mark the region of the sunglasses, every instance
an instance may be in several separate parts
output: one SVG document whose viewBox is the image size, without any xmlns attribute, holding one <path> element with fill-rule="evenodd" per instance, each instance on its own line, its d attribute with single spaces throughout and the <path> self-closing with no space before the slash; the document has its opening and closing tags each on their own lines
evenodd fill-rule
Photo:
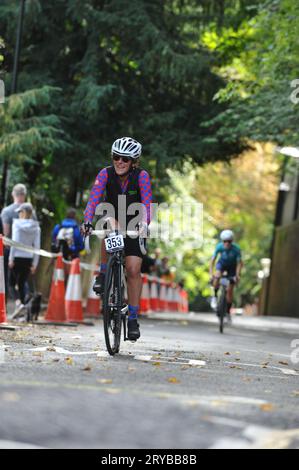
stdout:
<svg viewBox="0 0 299 470">
<path fill-rule="evenodd" d="M 232 243 L 232 240 L 224 240 L 223 243 Z"/>
<path fill-rule="evenodd" d="M 131 158 L 126 156 L 113 155 L 113 161 L 118 161 L 122 160 L 125 163 L 127 163 L 131 161 Z"/>
</svg>

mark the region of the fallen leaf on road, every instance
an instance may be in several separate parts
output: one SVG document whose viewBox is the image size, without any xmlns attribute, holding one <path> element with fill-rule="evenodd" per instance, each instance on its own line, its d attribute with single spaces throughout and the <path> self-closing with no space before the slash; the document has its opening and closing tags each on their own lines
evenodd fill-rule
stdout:
<svg viewBox="0 0 299 470">
<path fill-rule="evenodd" d="M 251 382 L 252 379 L 248 378 L 249 377 L 244 377 L 242 380 L 245 382 Z"/>
<path fill-rule="evenodd" d="M 12 402 L 16 402 L 20 400 L 20 395 L 16 394 L 18 393 L 10 392 L 6 392 L 1 395 L 1 399 L 4 401 Z"/>
<path fill-rule="evenodd" d="M 176 377 L 170 377 L 169 379 L 168 377 L 168 382 L 171 383 L 180 383 L 180 379 L 179 381 Z"/>
<path fill-rule="evenodd" d="M 132 372 L 136 371 L 136 368 L 132 367 L 129 366 L 127 369 L 129 372 Z"/>
<path fill-rule="evenodd" d="M 260 408 L 262 411 L 269 412 L 273 411 L 275 409 L 274 405 L 270 403 L 268 403 L 260 405 Z"/>
<path fill-rule="evenodd" d="M 86 366 L 81 370 L 86 371 L 91 371 L 92 370 L 91 366 L 88 365 Z"/>
<path fill-rule="evenodd" d="M 282 365 L 287 365 L 285 366 L 289 365 L 288 362 L 284 361 L 279 361 L 278 363 Z"/>
<path fill-rule="evenodd" d="M 154 362 L 153 365 L 158 367 L 162 365 L 161 364 L 160 362 Z"/>
<path fill-rule="evenodd" d="M 97 382 L 103 384 L 111 384 L 113 383 L 112 379 L 97 379 Z"/>
<path fill-rule="evenodd" d="M 61 360 L 58 358 L 56 358 L 51 361 L 55 362 L 59 362 Z"/>
<path fill-rule="evenodd" d="M 43 356 L 42 352 L 33 352 L 33 354 L 31 355 L 35 356 L 39 356 L 39 357 Z"/>
<path fill-rule="evenodd" d="M 225 352 L 224 355 L 230 355 L 230 352 Z"/>
<path fill-rule="evenodd" d="M 264 366 L 268 366 L 269 362 L 265 362 L 260 365 Z"/>
<path fill-rule="evenodd" d="M 190 323 L 188 321 L 184 320 L 180 321 L 180 324 L 183 325 L 187 325 Z"/>
<path fill-rule="evenodd" d="M 159 353 L 152 356 L 154 359 L 160 359 L 161 355 L 161 353 Z"/>
<path fill-rule="evenodd" d="M 74 362 L 72 358 L 71 357 L 67 357 L 66 359 L 65 357 L 65 362 L 69 365 L 73 365 Z"/>
<path fill-rule="evenodd" d="M 235 358 L 235 361 L 240 361 L 240 358 Z"/>
<path fill-rule="evenodd" d="M 48 346 L 47 351 L 56 352 L 56 348 L 54 347 L 49 347 Z"/>
<path fill-rule="evenodd" d="M 292 394 L 293 397 L 299 397 L 299 390 L 295 391 L 293 391 Z"/>
</svg>

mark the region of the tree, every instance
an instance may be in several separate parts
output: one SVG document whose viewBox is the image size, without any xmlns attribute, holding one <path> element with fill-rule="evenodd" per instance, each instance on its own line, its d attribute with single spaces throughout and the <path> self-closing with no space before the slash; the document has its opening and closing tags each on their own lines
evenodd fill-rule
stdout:
<svg viewBox="0 0 299 470">
<path fill-rule="evenodd" d="M 215 139 L 223 138 L 227 145 L 235 141 L 242 140 L 245 146 L 249 139 L 256 141 L 271 141 L 281 145 L 297 145 L 299 136 L 297 123 L 299 110 L 296 99 L 291 100 L 291 96 L 296 94 L 293 81 L 298 78 L 298 45 L 297 20 L 299 13 L 299 4 L 290 0 L 270 0 L 261 4 L 257 15 L 250 20 L 243 22 L 235 33 L 235 42 L 241 46 L 232 56 L 228 31 L 222 31 L 220 35 L 206 33 L 205 42 L 209 49 L 215 51 L 220 50 L 221 58 L 218 71 L 223 77 L 228 79 L 227 85 L 214 96 L 218 102 L 224 102 L 228 105 L 227 109 L 211 120 L 205 123 L 204 128 L 215 131 Z"/>
<path fill-rule="evenodd" d="M 61 88 L 62 92 L 55 104 L 54 114 L 61 117 L 64 132 L 71 136 L 72 147 L 55 154 L 49 170 L 63 167 L 63 180 L 67 174 L 68 183 L 65 196 L 70 203 L 92 183 L 97 167 L 105 165 L 112 141 L 119 135 L 133 135 L 143 143 L 146 165 L 154 176 L 159 189 L 165 179 L 165 169 L 171 166 L 179 168 L 186 157 L 199 164 L 212 160 L 223 159 L 229 154 L 238 152 L 238 142 L 228 146 L 222 137 L 213 140 L 214 131 L 201 126 L 204 120 L 211 119 L 224 110 L 224 106 L 212 101 L 213 96 L 225 84 L 212 69 L 214 62 L 213 56 L 198 40 L 199 28 L 203 29 L 213 14 L 221 21 L 222 11 L 217 2 L 213 2 L 213 9 L 206 0 L 201 2 L 132 0 L 54 0 L 50 2 L 31 0 L 26 2 L 19 81 L 20 91 L 38 88 L 44 85 Z M 4 0 L 0 7 L 0 23 L 6 42 L 5 63 L 9 90 L 10 72 L 12 65 L 18 2 L 14 0 Z"/>
</svg>

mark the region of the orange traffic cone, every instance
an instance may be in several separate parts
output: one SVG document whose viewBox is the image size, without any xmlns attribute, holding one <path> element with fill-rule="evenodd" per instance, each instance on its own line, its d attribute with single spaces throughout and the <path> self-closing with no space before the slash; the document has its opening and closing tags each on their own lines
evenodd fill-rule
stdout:
<svg viewBox="0 0 299 470">
<path fill-rule="evenodd" d="M 171 283 L 169 282 L 167 282 L 166 286 L 167 291 L 166 298 L 166 310 L 168 311 L 172 311 L 172 290 Z"/>
<path fill-rule="evenodd" d="M 179 313 L 181 310 L 181 297 L 180 293 L 181 289 L 179 285 L 177 285 L 176 292 L 176 309 Z"/>
<path fill-rule="evenodd" d="M 65 305 L 67 320 L 75 322 L 83 322 L 82 294 L 81 282 L 80 271 L 80 262 L 79 258 L 75 258 L 77 259 L 72 260 L 70 273 L 68 281 L 65 299 Z"/>
<path fill-rule="evenodd" d="M 97 269 L 92 277 L 92 278 L 89 291 L 88 296 L 85 312 L 86 315 L 93 317 L 99 317 L 100 315 L 100 303 L 101 305 L 100 297 L 96 295 L 94 291 L 93 292 L 93 287 L 96 277 L 99 273 Z"/>
<path fill-rule="evenodd" d="M 189 309 L 188 298 L 188 294 L 186 290 L 182 289 L 181 288 L 180 295 L 181 299 L 180 310 L 181 312 L 188 313 Z"/>
<path fill-rule="evenodd" d="M 160 279 L 160 283 L 159 302 L 159 310 L 161 311 L 165 311 L 167 308 L 167 301 L 166 303 L 167 293 L 166 283 L 164 280 Z"/>
<path fill-rule="evenodd" d="M 140 301 L 140 313 L 148 313 L 150 309 L 150 294 L 148 280 L 148 276 L 143 274 L 142 275 L 142 291 Z"/>
<path fill-rule="evenodd" d="M 52 283 L 48 305 L 47 311 L 45 317 L 45 321 L 66 322 L 65 301 L 64 302 L 65 297 L 64 270 L 62 255 L 58 254 L 53 276 Z"/>
<path fill-rule="evenodd" d="M 150 307 L 152 311 L 157 311 L 159 308 L 158 288 L 157 285 L 158 279 L 155 277 L 151 277 L 150 297 Z"/>
<path fill-rule="evenodd" d="M 5 285 L 4 272 L 3 251 L 3 238 L 1 234 L 0 239 L 0 323 L 6 323 L 7 321 L 6 311 L 5 296 Z"/>
</svg>

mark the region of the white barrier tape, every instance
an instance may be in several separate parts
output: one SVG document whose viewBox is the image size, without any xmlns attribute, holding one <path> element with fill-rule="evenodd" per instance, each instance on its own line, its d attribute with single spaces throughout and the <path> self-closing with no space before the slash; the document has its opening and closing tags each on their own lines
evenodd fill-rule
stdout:
<svg viewBox="0 0 299 470">
<path fill-rule="evenodd" d="M 12 240 L 6 237 L 3 237 L 4 244 L 8 246 L 15 247 L 20 249 L 23 251 L 33 254 L 35 254 L 53 259 L 58 257 L 58 253 L 54 253 L 41 249 L 37 249 Z M 98 266 L 82 262 L 80 262 L 80 267 L 83 269 L 94 271 L 98 271 Z M 67 261 L 63 259 L 64 264 L 71 264 L 71 261 Z"/>
<path fill-rule="evenodd" d="M 26 252 L 39 255 L 42 256 L 51 258 L 55 258 L 59 255 L 56 253 L 51 253 L 45 250 L 41 249 L 37 249 L 14 241 L 6 237 L 3 237 L 4 243 L 9 246 L 18 248 Z"/>
<path fill-rule="evenodd" d="M 99 271 L 99 266 L 86 263 L 82 262 L 80 262 L 80 268 L 92 271 Z M 63 262 L 66 264 L 71 265 L 71 261 L 68 261 L 63 259 Z"/>
</svg>

